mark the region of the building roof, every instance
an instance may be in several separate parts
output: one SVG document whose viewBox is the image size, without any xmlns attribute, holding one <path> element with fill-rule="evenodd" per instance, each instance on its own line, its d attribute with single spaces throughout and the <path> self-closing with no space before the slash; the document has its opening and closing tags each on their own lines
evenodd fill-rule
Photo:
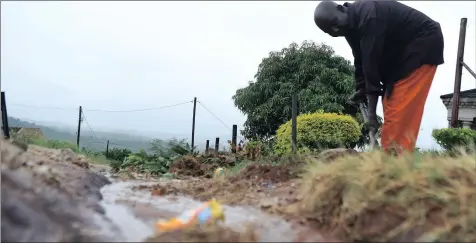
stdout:
<svg viewBox="0 0 476 243">
<path fill-rule="evenodd" d="M 468 89 L 470 90 L 461 91 L 460 94 L 460 98 L 476 98 L 476 89 Z M 440 99 L 452 98 L 453 97 L 453 93 L 448 93 L 450 94 L 445 94 L 440 96 Z"/>
</svg>

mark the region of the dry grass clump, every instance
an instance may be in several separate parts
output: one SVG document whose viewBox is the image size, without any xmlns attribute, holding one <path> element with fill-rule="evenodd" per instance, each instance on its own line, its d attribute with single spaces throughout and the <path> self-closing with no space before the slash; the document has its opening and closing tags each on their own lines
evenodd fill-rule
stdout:
<svg viewBox="0 0 476 243">
<path fill-rule="evenodd" d="M 433 241 L 476 242 L 476 158 L 473 154 L 456 157 L 437 157 L 428 155 L 395 157 L 390 157 L 377 152 L 372 152 L 358 157 L 352 156 L 339 158 L 331 163 L 312 163 L 303 177 L 300 198 L 297 207 L 299 214 L 305 215 L 324 229 L 331 230 L 344 240 L 377 241 Z"/>
<path fill-rule="evenodd" d="M 211 178 L 215 169 L 219 167 L 217 163 L 201 163 L 196 157 L 190 156 L 184 156 L 174 161 L 170 166 L 169 172 L 179 176 L 205 177 Z"/>
<path fill-rule="evenodd" d="M 236 232 L 228 228 L 218 225 L 197 225 L 193 227 L 175 231 L 160 233 L 152 237 L 148 238 L 145 242 L 259 242 L 257 235 L 251 227 L 247 227 L 244 232 Z"/>
</svg>

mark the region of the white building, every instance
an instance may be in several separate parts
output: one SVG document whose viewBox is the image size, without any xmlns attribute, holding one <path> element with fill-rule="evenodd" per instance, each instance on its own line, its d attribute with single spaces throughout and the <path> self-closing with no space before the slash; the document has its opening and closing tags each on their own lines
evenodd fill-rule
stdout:
<svg viewBox="0 0 476 243">
<path fill-rule="evenodd" d="M 460 96 L 459 113 L 458 120 L 462 123 L 463 127 L 468 128 L 472 128 L 470 129 L 476 130 L 476 89 L 468 89 L 470 90 L 461 91 Z M 440 97 L 447 109 L 447 119 L 450 125 L 452 110 L 452 101 L 453 93 L 442 95 Z"/>
</svg>

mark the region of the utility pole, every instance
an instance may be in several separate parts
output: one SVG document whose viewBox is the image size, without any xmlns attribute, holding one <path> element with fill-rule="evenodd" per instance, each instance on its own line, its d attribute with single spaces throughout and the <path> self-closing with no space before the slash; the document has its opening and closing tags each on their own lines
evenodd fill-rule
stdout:
<svg viewBox="0 0 476 243">
<path fill-rule="evenodd" d="M 109 140 L 107 140 L 106 148 L 106 152 L 105 155 L 107 159 L 108 156 L 109 144 Z"/>
<path fill-rule="evenodd" d="M 233 125 L 232 128 L 232 153 L 236 153 L 237 151 L 237 125 Z"/>
<path fill-rule="evenodd" d="M 297 150 L 297 96 L 296 94 L 292 94 L 292 134 L 292 151 L 294 154 Z"/>
<path fill-rule="evenodd" d="M 191 152 L 193 155 L 194 149 L 195 129 L 196 110 L 196 107 L 197 99 L 198 98 L 194 97 L 193 104 L 193 114 L 192 129 L 191 146 Z"/>
<path fill-rule="evenodd" d="M 1 102 L 0 106 L 1 108 L 1 112 L 3 135 L 6 139 L 9 139 L 10 137 L 10 131 L 8 122 L 8 118 L 6 102 L 5 93 L 3 90 L 1 93 L 0 103 Z"/>
<path fill-rule="evenodd" d="M 218 155 L 219 149 L 219 142 L 220 138 L 218 137 L 216 137 L 215 142 L 215 153 L 217 153 Z"/>
<path fill-rule="evenodd" d="M 205 151 L 205 155 L 208 155 L 209 147 L 209 140 L 206 140 L 206 146 Z"/>
<path fill-rule="evenodd" d="M 77 138 L 77 147 L 79 150 L 80 146 L 80 133 L 81 129 L 82 115 L 82 106 L 79 106 L 79 114 L 78 121 Z"/>
<path fill-rule="evenodd" d="M 458 124 L 459 110 L 460 97 L 461 83 L 463 63 L 464 50 L 465 44 L 466 30 L 467 22 L 467 18 L 462 18 L 460 24 L 460 29 L 458 46 L 457 55 L 456 67 L 455 76 L 454 91 L 452 99 L 452 108 L 451 123 L 451 127 L 456 128 Z"/>
</svg>

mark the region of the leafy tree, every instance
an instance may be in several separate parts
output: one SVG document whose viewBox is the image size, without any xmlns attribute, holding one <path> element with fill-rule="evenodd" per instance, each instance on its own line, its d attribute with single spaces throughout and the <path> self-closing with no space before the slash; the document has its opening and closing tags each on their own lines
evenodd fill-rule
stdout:
<svg viewBox="0 0 476 243">
<path fill-rule="evenodd" d="M 342 57 L 335 55 L 332 47 L 324 44 L 317 44 L 311 41 L 304 41 L 301 46 L 293 43 L 279 51 L 270 52 L 268 57 L 263 59 L 255 76 L 256 81 L 250 81 L 248 86 L 237 90 L 233 98 L 235 106 L 247 116 L 242 133 L 247 139 L 254 138 L 266 139 L 275 135 L 279 126 L 291 119 L 291 95 L 296 92 L 298 99 L 298 109 L 300 113 L 317 112 L 320 108 L 326 112 L 348 114 L 355 117 L 359 110 L 345 102 L 355 89 L 354 69 L 350 62 Z M 365 133 L 361 141 L 360 147 L 369 140 Z"/>
</svg>

